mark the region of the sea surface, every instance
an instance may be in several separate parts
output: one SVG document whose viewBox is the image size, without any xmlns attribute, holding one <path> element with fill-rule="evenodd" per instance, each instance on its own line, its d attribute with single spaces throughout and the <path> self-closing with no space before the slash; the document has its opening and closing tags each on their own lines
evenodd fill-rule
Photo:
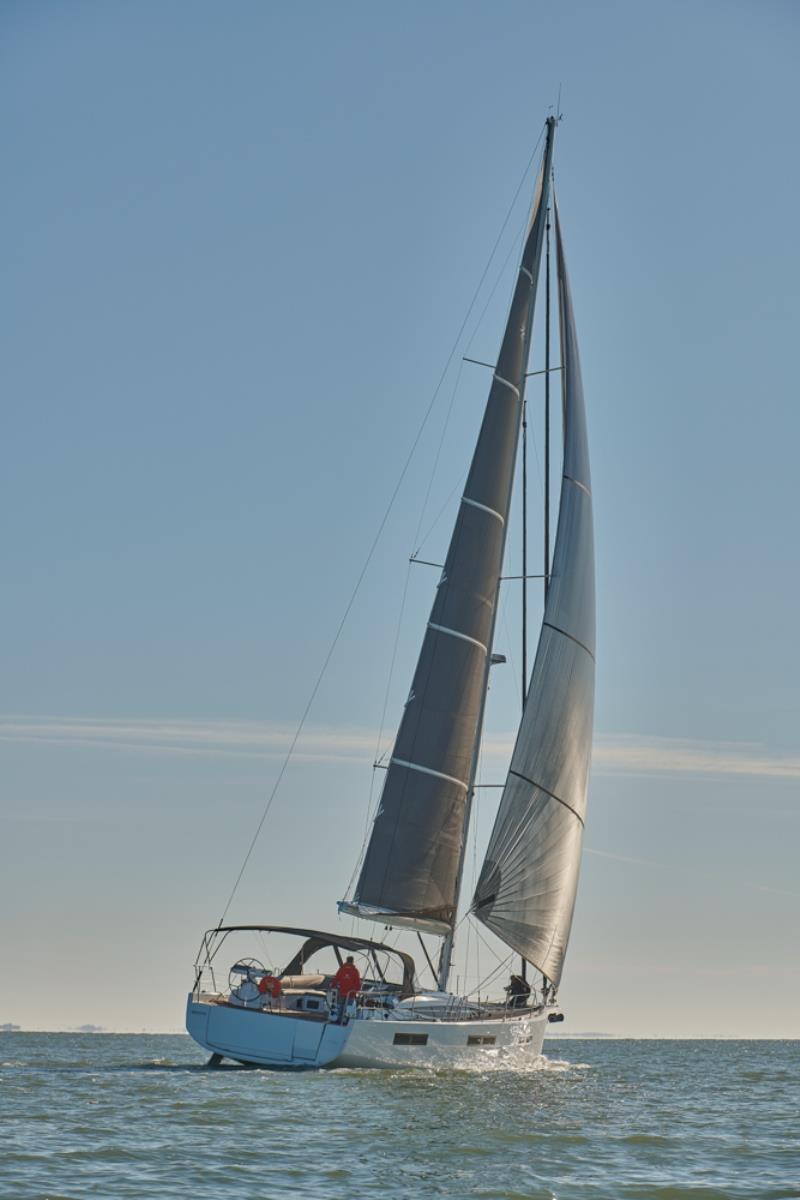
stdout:
<svg viewBox="0 0 800 1200">
<path fill-rule="evenodd" d="M 291 1073 L 234 1067 L 205 1069 L 203 1053 L 185 1036 L 0 1033 L 0 1196 L 22 1200 L 112 1198 L 350 1198 L 439 1197 L 528 1200 L 798 1200 L 800 1196 L 800 1042 L 706 1041 L 549 1040 L 536 1066 L 516 1070 L 487 1055 L 468 1072 L 339 1071 Z"/>
</svg>

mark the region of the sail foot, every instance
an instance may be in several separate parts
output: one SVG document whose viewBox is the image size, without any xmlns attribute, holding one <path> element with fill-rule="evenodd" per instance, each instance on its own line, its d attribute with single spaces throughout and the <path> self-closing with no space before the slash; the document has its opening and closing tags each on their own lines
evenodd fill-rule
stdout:
<svg viewBox="0 0 800 1200">
<path fill-rule="evenodd" d="M 452 928 L 452 921 L 444 921 L 421 914 L 412 914 L 397 912 L 387 908 L 381 908 L 344 900 L 338 903 L 338 909 L 340 913 L 354 916 L 360 919 L 378 922 L 386 926 L 416 929 L 419 933 L 427 933 L 443 936 L 449 934 Z"/>
</svg>

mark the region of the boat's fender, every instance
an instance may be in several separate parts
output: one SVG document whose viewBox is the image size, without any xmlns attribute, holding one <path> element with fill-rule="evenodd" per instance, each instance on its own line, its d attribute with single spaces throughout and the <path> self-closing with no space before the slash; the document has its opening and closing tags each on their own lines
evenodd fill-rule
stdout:
<svg viewBox="0 0 800 1200">
<path fill-rule="evenodd" d="M 282 989 L 281 980 L 270 974 L 262 976 L 257 986 L 260 994 L 264 995 L 268 993 L 274 998 L 280 997 Z"/>
</svg>

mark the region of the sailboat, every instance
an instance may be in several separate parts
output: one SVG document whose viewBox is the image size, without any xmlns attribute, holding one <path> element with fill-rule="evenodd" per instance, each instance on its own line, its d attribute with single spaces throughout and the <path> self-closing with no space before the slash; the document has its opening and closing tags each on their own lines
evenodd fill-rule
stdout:
<svg viewBox="0 0 800 1200">
<path fill-rule="evenodd" d="M 552 193 L 552 164 L 556 119 L 550 116 L 510 309 L 472 461 L 355 889 L 337 907 L 344 914 L 416 935 L 437 981 L 432 991 L 422 988 L 413 955 L 385 942 L 316 930 L 263 925 L 214 927 L 203 938 L 186 1010 L 187 1031 L 219 1063 L 223 1058 L 270 1067 L 458 1067 L 489 1051 L 534 1060 L 540 1053 L 548 1024 L 564 1019 L 557 998 L 576 897 L 587 796 L 593 719 L 595 632 L 593 521 L 588 445 L 577 339 L 558 208 Z M 560 377 L 563 429 L 560 501 L 552 559 L 545 548 L 545 605 L 538 645 L 511 761 L 469 912 L 521 959 L 511 984 L 496 999 L 454 995 L 450 985 L 470 815 L 475 786 L 512 493 L 524 408 L 537 288 L 551 209 L 554 213 L 560 352 Z M 269 948 L 270 962 L 230 954 L 235 937 Z M 342 991 L 340 968 L 346 956 L 357 969 L 358 988 Z M 441 938 L 437 967 L 429 957 L 422 934 Z M 301 941 L 281 961 L 275 941 Z"/>
</svg>

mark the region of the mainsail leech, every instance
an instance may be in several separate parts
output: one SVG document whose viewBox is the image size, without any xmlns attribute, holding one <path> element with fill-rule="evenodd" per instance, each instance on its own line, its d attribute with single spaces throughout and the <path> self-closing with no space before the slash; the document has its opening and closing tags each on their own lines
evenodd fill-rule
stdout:
<svg viewBox="0 0 800 1200">
<path fill-rule="evenodd" d="M 560 979 L 574 910 L 586 807 L 591 748 L 594 689 L 595 620 L 592 500 L 584 401 L 573 311 L 557 208 L 556 231 L 561 346 L 564 446 L 559 518 L 544 619 L 528 695 L 508 775 L 472 906 L 475 916 L 557 985 Z"/>
<path fill-rule="evenodd" d="M 469 799 L 482 718 L 521 417 L 525 379 L 550 184 L 554 121 L 549 119 L 547 139 L 511 307 L 475 451 L 409 695 L 392 754 L 380 802 L 353 899 L 339 903 L 341 912 L 447 935 L 453 928 L 458 897 Z"/>
</svg>

